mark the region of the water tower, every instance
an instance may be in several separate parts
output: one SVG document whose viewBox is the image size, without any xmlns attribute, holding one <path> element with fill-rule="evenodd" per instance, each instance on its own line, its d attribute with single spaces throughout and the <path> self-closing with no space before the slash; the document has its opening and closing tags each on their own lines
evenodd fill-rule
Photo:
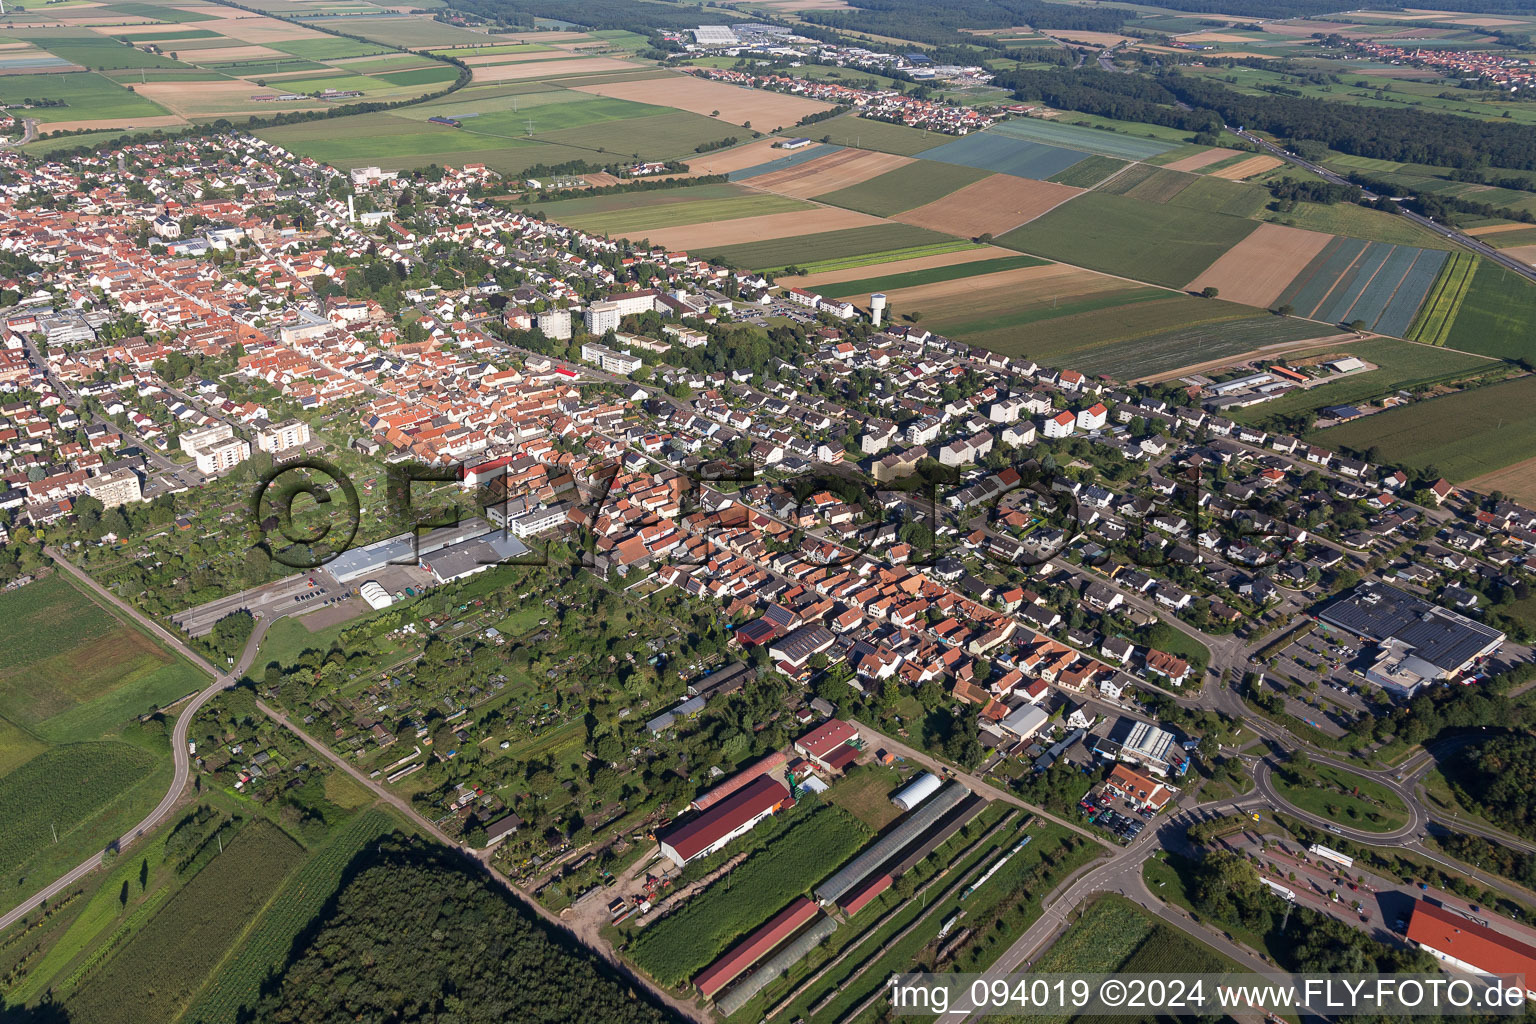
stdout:
<svg viewBox="0 0 1536 1024">
<path fill-rule="evenodd" d="M 881 326 L 887 302 L 887 296 L 883 293 L 872 293 L 870 297 L 870 307 L 872 322 L 875 327 Z"/>
</svg>

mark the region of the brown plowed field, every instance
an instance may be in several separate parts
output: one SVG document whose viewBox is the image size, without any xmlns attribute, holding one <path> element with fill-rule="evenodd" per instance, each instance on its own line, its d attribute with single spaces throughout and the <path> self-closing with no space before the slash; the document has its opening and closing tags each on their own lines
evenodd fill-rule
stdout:
<svg viewBox="0 0 1536 1024">
<path fill-rule="evenodd" d="M 1238 154 L 1237 150 L 1221 147 L 1215 147 L 1203 153 L 1196 154 L 1162 165 L 1167 169 L 1181 171 L 1192 172 Z"/>
<path fill-rule="evenodd" d="M 776 282 L 786 288 L 795 287 L 826 290 L 828 286 L 847 281 L 855 281 L 878 277 L 884 274 L 906 273 L 1000 258 L 1018 256 L 1016 251 L 993 246 L 988 246 L 929 256 L 849 268 L 812 275 L 776 278 Z"/>
<path fill-rule="evenodd" d="M 995 173 L 935 201 L 897 215 L 893 219 L 906 223 L 965 237 L 973 237 L 986 233 L 1001 235 L 1032 220 L 1084 191 L 1070 186 Z"/>
<path fill-rule="evenodd" d="M 1222 178 L 1229 180 L 1240 181 L 1272 169 L 1281 165 L 1283 161 L 1276 157 L 1265 155 L 1258 155 L 1221 169 L 1210 172 L 1210 176 Z"/>
<path fill-rule="evenodd" d="M 1536 458 L 1525 460 L 1467 481 L 1463 486 L 1485 493 L 1489 493 L 1496 490 L 1501 491 L 1510 498 L 1525 505 L 1536 505 Z"/>
<path fill-rule="evenodd" d="M 1333 237 L 1329 234 L 1293 228 L 1265 222 L 1219 258 L 1187 287 L 1196 292 L 1209 285 L 1218 288 L 1221 299 L 1267 308 Z"/>
<path fill-rule="evenodd" d="M 892 290 L 887 293 L 892 307 L 902 311 L 918 310 L 935 323 L 972 321 L 1085 298 L 1089 296 L 1123 291 L 1134 287 L 1123 280 L 1060 264 L 1047 264 Z M 836 289 L 822 289 L 835 295 Z"/>
<path fill-rule="evenodd" d="M 1531 265 L 1536 266 L 1536 245 L 1528 245 L 1507 248 L 1502 250 L 1503 254 Z"/>
<path fill-rule="evenodd" d="M 1463 233 L 1472 236 L 1481 236 L 1509 231 L 1529 229 L 1530 224 L 1516 223 L 1486 225 L 1463 229 Z"/>
<path fill-rule="evenodd" d="M 791 168 L 751 178 L 747 182 L 753 187 L 797 198 L 808 198 L 855 185 L 913 161 L 908 157 L 848 148 Z"/>
<path fill-rule="evenodd" d="M 820 101 L 762 90 L 750 89 L 683 75 L 673 77 L 618 83 L 578 86 L 579 90 L 599 95 L 676 108 L 706 115 L 718 110 L 720 120 L 745 126 L 749 121 L 756 130 L 770 132 L 780 127 L 790 126 L 806 115 L 831 109 L 831 105 Z"/>
<path fill-rule="evenodd" d="M 815 209 L 669 227 L 648 229 L 642 234 L 653 243 L 674 250 L 701 249 L 883 224 L 884 220 L 859 213 L 827 207 L 820 207 Z"/>
<path fill-rule="evenodd" d="M 692 158 L 687 161 L 690 172 L 701 175 L 724 174 L 770 162 L 783 155 L 783 151 L 774 148 L 775 143 L 780 140 L 766 138 L 730 149 L 706 153 Z"/>
<path fill-rule="evenodd" d="M 558 62 L 532 61 L 509 64 L 486 65 L 473 68 L 473 81 L 478 84 L 607 71 L 628 70 L 639 70 L 641 66 L 631 62 L 605 57 L 565 59 Z M 583 87 L 588 90 L 619 88 L 615 86 Z"/>
</svg>

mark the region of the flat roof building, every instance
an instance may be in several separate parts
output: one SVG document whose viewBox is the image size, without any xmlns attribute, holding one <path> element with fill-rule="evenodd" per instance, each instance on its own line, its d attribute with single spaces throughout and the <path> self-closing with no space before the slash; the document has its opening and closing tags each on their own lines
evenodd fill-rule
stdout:
<svg viewBox="0 0 1536 1024">
<path fill-rule="evenodd" d="M 1497 629 L 1384 583 L 1367 581 L 1320 613 L 1319 620 L 1379 644 L 1382 650 L 1370 676 L 1374 683 L 1411 692 L 1424 681 L 1441 681 L 1457 676 L 1505 642 L 1506 635 Z"/>
</svg>

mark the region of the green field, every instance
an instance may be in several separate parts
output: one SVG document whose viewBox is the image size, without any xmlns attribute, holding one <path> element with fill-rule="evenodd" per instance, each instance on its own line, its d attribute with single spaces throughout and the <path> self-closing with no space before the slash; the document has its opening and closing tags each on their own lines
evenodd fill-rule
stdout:
<svg viewBox="0 0 1536 1024">
<path fill-rule="evenodd" d="M 1449 347 L 1510 359 L 1536 358 L 1536 343 L 1531 330 L 1531 311 L 1536 308 L 1536 284 L 1496 264 L 1480 260 L 1471 283 L 1444 342 Z"/>
<path fill-rule="evenodd" d="M 657 209 L 670 205 L 687 205 L 705 201 L 716 201 L 754 197 L 761 194 L 740 184 L 716 183 L 659 190 L 638 196 L 632 193 L 618 193 L 542 202 L 536 195 L 531 201 L 518 204 L 521 208 L 543 214 L 547 219 L 561 223 L 568 223 L 572 220 L 610 214 L 632 212 L 642 197 L 646 209 Z"/>
<path fill-rule="evenodd" d="M 1204 213 L 1214 213 L 1237 217 L 1252 217 L 1264 209 L 1270 198 L 1268 190 L 1258 186 L 1217 178 L 1197 176 L 1193 183 L 1168 200 L 1169 204 Z"/>
<path fill-rule="evenodd" d="M 817 201 L 877 216 L 886 217 L 935 201 L 965 186 L 990 176 L 986 170 L 922 160 L 917 160 L 860 183 L 816 196 Z"/>
<path fill-rule="evenodd" d="M 145 52 L 137 47 L 126 45 L 114 39 L 89 33 L 74 35 L 35 35 L 28 33 L 19 37 L 66 60 L 86 68 L 96 70 L 120 68 L 177 68 L 183 65 L 164 56 Z"/>
<path fill-rule="evenodd" d="M 95 603 L 60 573 L 0 596 L 0 619 L 11 625 L 0 645 L 0 716 L 52 743 L 99 738 L 133 718 L 202 688 L 208 682 L 203 673 L 158 645 L 153 639 Z"/>
<path fill-rule="evenodd" d="M 0 103 L 19 106 L 33 99 L 59 101 L 67 105 L 60 107 L 41 107 L 16 113 L 42 122 L 44 131 L 49 122 L 138 118 L 167 115 L 168 111 L 149 100 L 129 91 L 121 85 L 101 75 L 87 72 L 71 72 L 61 74 L 0 76 Z"/>
<path fill-rule="evenodd" d="M 772 840 L 723 879 L 689 898 L 682 908 L 641 930 L 630 944 L 628 956 L 663 985 L 676 986 L 693 976 L 741 938 L 831 873 L 869 838 L 870 830 L 849 813 L 835 806 L 817 809 Z"/>
<path fill-rule="evenodd" d="M 64 745 L 44 751 L 0 778 L 0 870 L 14 878 L 24 865 L 53 845 L 56 832 L 60 842 L 76 840 L 80 833 L 91 832 L 96 816 L 154 770 L 156 759 L 148 750 L 126 743 L 110 741 Z M 103 846 L 111 836 L 101 836 Z"/>
<path fill-rule="evenodd" d="M 819 262 L 953 241 L 937 232 L 902 224 L 880 224 L 842 230 L 710 248 L 704 251 L 712 258 L 750 269 L 766 269 L 794 265 L 806 267 Z"/>
<path fill-rule="evenodd" d="M 815 209 L 812 204 L 787 197 L 769 194 L 759 194 L 738 197 L 651 206 L 643 206 L 623 212 L 593 213 L 568 217 L 551 211 L 559 203 L 543 207 L 551 220 L 592 233 L 638 237 L 645 231 L 669 227 Z"/>
<path fill-rule="evenodd" d="M 1128 166 L 1126 161 L 1106 156 L 1094 155 L 1046 179 L 1052 182 L 1080 188 L 1091 188 Z"/>
<path fill-rule="evenodd" d="M 303 849 L 275 826 L 263 820 L 246 824 L 226 850 L 201 869 L 185 887 L 165 902 L 153 918 L 71 997 L 65 1006 L 75 1024 L 114 1024 L 122 1020 L 123 1006 L 133 1006 L 134 1020 L 147 1023 L 176 1020 L 187 1008 L 207 978 L 260 909 L 272 900 L 286 874 L 303 859 Z"/>
<path fill-rule="evenodd" d="M 1406 335 L 1409 339 L 1431 345 L 1441 345 L 1445 343 L 1471 283 L 1477 264 L 1477 259 L 1467 252 L 1455 251 L 1447 260 L 1440 270 Z"/>
<path fill-rule="evenodd" d="M 357 40 L 334 37 L 277 41 L 267 44 L 269 48 L 311 60 L 330 60 L 391 52 L 387 47 Z"/>
<path fill-rule="evenodd" d="M 1418 471 L 1433 464 L 1451 482 L 1461 482 L 1526 459 L 1536 450 L 1536 419 L 1528 411 L 1536 405 L 1536 377 L 1526 375 L 1515 380 L 1411 404 L 1366 417 L 1308 436 L 1322 445 L 1361 453 L 1378 446 L 1384 463 L 1400 464 Z"/>
<path fill-rule="evenodd" d="M 1155 157 L 1177 147 L 1175 143 L 1124 134 L 1099 128 L 1090 128 L 1059 121 L 1025 117 L 1005 120 L 991 130 L 1013 137 L 1050 145 L 1069 148 L 1122 160 L 1143 160 Z"/>
<path fill-rule="evenodd" d="M 459 73 L 458 69 L 451 66 L 434 66 L 436 67 L 391 72 L 375 73 L 375 80 L 384 82 L 391 86 L 402 87 L 447 83 L 455 80 Z"/>
<path fill-rule="evenodd" d="M 872 253 L 795 264 L 803 274 L 816 274 L 867 266 L 873 266 L 979 248 L 981 244 L 960 240 L 950 240 L 943 242 Z M 768 269 L 780 271 L 782 267 Z"/>
<path fill-rule="evenodd" d="M 1409 821 L 1407 809 L 1399 798 L 1384 786 L 1363 777 L 1329 765 L 1312 764 L 1295 772 L 1300 778 L 1293 781 L 1290 777 L 1292 768 L 1288 766 L 1272 773 L 1272 780 L 1279 795 L 1294 806 L 1345 825 L 1369 832 L 1391 832 Z"/>
<path fill-rule="evenodd" d="M 1270 418 L 1314 412 L 1327 406 L 1353 404 L 1401 389 L 1458 378 L 1499 367 L 1503 364 L 1462 352 L 1382 338 L 1330 347 L 1326 354 L 1348 354 L 1377 365 L 1379 369 L 1348 375 L 1338 380 L 1312 388 L 1290 392 L 1270 401 L 1232 411 L 1233 418 L 1243 422 L 1258 422 Z"/>
<path fill-rule="evenodd" d="M 375 809 L 361 813 L 288 879 L 255 921 L 242 941 L 205 985 L 187 1019 L 202 1024 L 240 1024 L 259 1002 L 262 982 L 285 967 L 290 950 L 304 928 L 320 915 L 327 901 L 341 886 L 345 872 L 354 857 L 396 825 L 391 814 Z"/>
<path fill-rule="evenodd" d="M 1528 227 L 1511 230 L 1486 234 L 1479 236 L 1480 240 L 1499 249 L 1520 246 L 1536 245 L 1536 227 Z"/>
<path fill-rule="evenodd" d="M 1234 356 L 1269 345 L 1315 337 L 1328 329 L 1304 321 L 1256 314 L 1249 307 L 1146 288 L 1091 297 L 1056 307 L 1040 307 L 1009 316 L 943 326 L 944 331 L 974 345 L 1011 355 L 1025 355 L 1042 363 L 1131 380 L 1164 373 L 1200 362 Z"/>
<path fill-rule="evenodd" d="M 833 297 L 844 297 L 886 291 L 1034 266 L 1046 265 L 1046 261 L 1027 256 L 997 258 L 903 273 L 895 273 L 823 286 L 817 290 Z"/>
<path fill-rule="evenodd" d="M 1436 249 L 1456 249 L 1444 237 L 1404 217 L 1348 203 L 1328 205 L 1302 202 L 1284 213 L 1265 211 L 1260 215 L 1260 219 L 1298 228 L 1374 241 Z"/>
<path fill-rule="evenodd" d="M 1146 203 L 1129 198 L 1090 192 L 997 239 L 997 244 L 1111 274 L 1181 288 L 1257 227 L 1253 221 L 1181 206 Z"/>
<path fill-rule="evenodd" d="M 808 130 L 815 139 L 827 138 L 831 144 L 859 148 L 908 156 L 912 156 L 952 140 L 952 136 L 859 117 L 852 114 L 846 114 L 811 126 Z"/>
<path fill-rule="evenodd" d="M 449 24 L 421 18 L 368 16 L 360 17 L 316 18 L 311 23 L 320 29 L 360 36 L 387 46 L 421 48 L 469 42 L 486 42 L 486 35 Z M 358 45 L 350 40 L 338 40 Z M 287 47 L 279 47 L 288 52 Z"/>
</svg>

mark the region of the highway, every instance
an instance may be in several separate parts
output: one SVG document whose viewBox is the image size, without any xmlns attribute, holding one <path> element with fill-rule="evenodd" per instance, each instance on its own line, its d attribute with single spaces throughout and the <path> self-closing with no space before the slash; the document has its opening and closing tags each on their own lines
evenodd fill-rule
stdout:
<svg viewBox="0 0 1536 1024">
<path fill-rule="evenodd" d="M 1449 228 L 1400 205 L 1400 214 L 1443 237 L 1536 283 L 1536 269 L 1473 237 Z M 1265 152 L 1302 168 L 1332 183 L 1347 186 L 1355 186 L 1348 179 L 1320 165 L 1304 159 L 1248 131 L 1224 124 L 1226 130 L 1261 148 Z M 1375 200 L 1381 197 L 1365 189 L 1364 198 Z"/>
</svg>

